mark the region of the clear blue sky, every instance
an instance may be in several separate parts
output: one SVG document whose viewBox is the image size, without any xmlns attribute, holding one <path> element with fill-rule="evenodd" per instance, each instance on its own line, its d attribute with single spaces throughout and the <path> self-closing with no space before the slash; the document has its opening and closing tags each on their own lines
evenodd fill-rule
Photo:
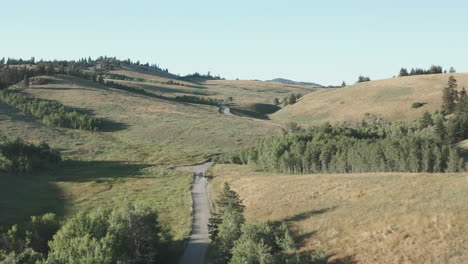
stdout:
<svg viewBox="0 0 468 264">
<path fill-rule="evenodd" d="M 104 55 L 156 63 L 176 74 L 208 71 L 232 79 L 269 79 L 278 77 L 329 84 L 339 84 L 344 80 L 349 83 L 354 82 L 360 74 L 367 75 L 374 79 L 388 78 L 398 73 L 401 66 L 428 68 L 432 63 L 447 67 L 454 66 L 458 72 L 468 71 L 468 3 L 464 1 L 389 1 L 361 0 L 297 1 L 291 0 L 273 1 L 240 0 L 232 1 L 177 1 L 173 0 L 159 1 L 100 1 L 30 0 L 26 1 L 4 1 L 0 4 L 1 18 L 0 57 L 59 59 L 74 59 Z"/>
</svg>

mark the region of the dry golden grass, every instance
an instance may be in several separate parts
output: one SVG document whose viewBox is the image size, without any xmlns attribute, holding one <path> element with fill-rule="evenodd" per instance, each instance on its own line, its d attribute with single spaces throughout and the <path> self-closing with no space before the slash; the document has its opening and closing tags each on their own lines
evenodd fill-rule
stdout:
<svg viewBox="0 0 468 264">
<path fill-rule="evenodd" d="M 212 184 L 214 193 L 218 193 L 223 182 L 228 181 L 240 195 L 246 206 L 246 216 L 248 220 L 273 221 L 288 221 L 296 231 L 301 249 L 321 249 L 334 255 L 332 259 L 350 259 L 360 263 L 468 263 L 468 174 L 431 174 L 387 173 L 324 175 L 283 175 L 258 172 L 246 166 L 232 165 L 217 165 L 212 169 L 213 179 Z"/>
<path fill-rule="evenodd" d="M 421 117 L 425 111 L 433 112 L 440 109 L 443 88 L 447 85 L 448 77 L 452 75 L 457 79 L 459 87 L 468 86 L 468 74 L 463 73 L 459 74 L 443 74 L 414 76 L 387 79 L 357 84 L 343 88 L 333 89 L 324 89 L 320 91 L 306 95 L 296 104 L 288 106 L 272 115 L 272 119 L 280 121 L 294 121 L 303 124 L 310 124 L 328 121 L 334 122 L 339 121 L 358 121 L 362 119 L 365 113 L 369 113 L 379 115 L 392 120 L 409 120 Z M 415 109 L 411 107 L 414 102 L 422 102 L 427 103 L 425 106 Z"/>
<path fill-rule="evenodd" d="M 194 83 L 176 80 L 174 81 L 183 85 L 175 85 L 167 84 L 168 80 L 173 80 L 174 76 L 168 76 L 163 72 L 148 73 L 136 72 L 132 69 L 123 69 L 110 72 L 123 75 L 134 78 L 141 78 L 147 80 L 147 82 L 124 81 L 117 81 L 125 84 L 138 87 L 143 88 L 161 95 L 170 96 L 186 95 L 187 94 L 203 96 L 220 99 L 226 99 L 230 97 L 234 98 L 234 105 L 243 109 L 248 109 L 255 104 L 272 104 L 275 97 L 281 99 L 293 93 L 298 93 L 305 94 L 322 89 L 310 86 L 272 82 L 267 82 L 252 80 L 212 80 Z"/>
</svg>

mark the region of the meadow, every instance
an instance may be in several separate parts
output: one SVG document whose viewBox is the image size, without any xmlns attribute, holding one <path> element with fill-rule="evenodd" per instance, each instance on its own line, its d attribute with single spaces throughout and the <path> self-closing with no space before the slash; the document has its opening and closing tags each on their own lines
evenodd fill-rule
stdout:
<svg viewBox="0 0 468 264">
<path fill-rule="evenodd" d="M 466 237 L 468 210 L 466 201 L 468 186 L 468 174 L 386 173 L 293 175 L 265 173 L 244 165 L 218 165 L 209 172 L 212 179 L 212 196 L 216 196 L 220 191 L 224 182 L 228 182 L 240 196 L 246 208 L 245 214 L 248 221 L 286 221 L 296 232 L 295 236 L 301 250 L 322 250 L 330 254 L 331 259 L 343 263 L 464 263 L 468 261 Z"/>
</svg>

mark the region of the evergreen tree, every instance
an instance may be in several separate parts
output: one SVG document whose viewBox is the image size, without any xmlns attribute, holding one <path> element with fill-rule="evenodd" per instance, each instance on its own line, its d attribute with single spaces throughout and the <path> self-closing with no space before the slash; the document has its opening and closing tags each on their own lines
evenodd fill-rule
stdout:
<svg viewBox="0 0 468 264">
<path fill-rule="evenodd" d="M 457 90 L 457 83 L 456 79 L 452 76 L 450 76 L 448 81 L 448 85 L 444 88 L 443 92 L 442 103 L 442 111 L 446 114 L 450 114 L 454 112 L 457 98 L 458 97 Z"/>
<path fill-rule="evenodd" d="M 368 82 L 366 81 L 370 81 L 372 80 L 368 77 L 363 76 L 359 76 L 358 79 L 357 83 Z"/>
<path fill-rule="evenodd" d="M 462 171 L 463 163 L 463 159 L 459 157 L 458 152 L 455 148 L 450 148 L 449 155 L 448 159 L 446 172 L 450 172 L 451 173 L 456 172 L 460 172 Z"/>
<path fill-rule="evenodd" d="M 449 72 L 450 73 L 456 73 L 456 69 L 455 71 L 454 67 L 450 67 Z"/>
<path fill-rule="evenodd" d="M 445 140 L 446 138 L 446 130 L 443 117 L 441 116 L 437 116 L 435 122 L 435 134 L 440 138 L 438 139 Z"/>
<path fill-rule="evenodd" d="M 346 87 L 346 84 L 344 80 L 341 85 L 341 87 Z"/>
<path fill-rule="evenodd" d="M 224 216 L 227 212 L 232 215 L 239 215 L 243 217 L 244 205 L 242 205 L 242 201 L 239 196 L 235 191 L 231 189 L 229 183 L 224 183 L 223 190 L 216 202 L 217 212 L 213 214 L 209 221 L 208 229 L 209 229 L 210 238 L 213 240 L 217 237 L 219 231 L 219 227 L 223 222 Z M 240 221 L 243 223 L 244 220 Z"/>
<path fill-rule="evenodd" d="M 421 120 L 420 119 L 421 128 L 424 128 L 434 125 L 434 123 L 432 117 L 430 113 L 426 111 L 423 116 Z"/>
<path fill-rule="evenodd" d="M 278 98 L 274 98 L 273 103 L 275 105 L 279 105 L 280 103 L 280 102 Z"/>
<path fill-rule="evenodd" d="M 399 76 L 401 77 L 408 76 L 409 75 L 407 69 L 405 68 L 401 68 L 400 71 Z"/>
</svg>

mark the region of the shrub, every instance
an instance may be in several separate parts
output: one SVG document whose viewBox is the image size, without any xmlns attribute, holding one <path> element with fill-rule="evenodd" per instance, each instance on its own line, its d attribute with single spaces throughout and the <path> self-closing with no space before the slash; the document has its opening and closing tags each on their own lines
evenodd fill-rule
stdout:
<svg viewBox="0 0 468 264">
<path fill-rule="evenodd" d="M 428 103 L 422 102 L 414 102 L 411 107 L 414 108 L 419 108 L 425 105 L 426 104 Z"/>
<path fill-rule="evenodd" d="M 51 149 L 45 142 L 37 145 L 26 143 L 19 139 L 12 141 L 5 138 L 0 138 L 0 169 L 15 172 L 29 172 L 55 164 L 61 161 L 61 157 L 59 152 Z"/>
</svg>

